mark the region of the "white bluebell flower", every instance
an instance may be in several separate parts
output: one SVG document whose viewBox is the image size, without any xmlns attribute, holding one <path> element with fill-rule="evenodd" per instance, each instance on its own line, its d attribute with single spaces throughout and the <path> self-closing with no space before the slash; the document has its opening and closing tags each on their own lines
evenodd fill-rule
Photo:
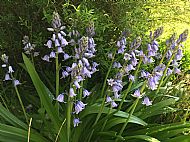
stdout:
<svg viewBox="0 0 190 142">
<path fill-rule="evenodd" d="M 8 69 L 8 73 L 13 73 L 14 71 L 12 68 L 12 66 L 9 66 Z"/>
<path fill-rule="evenodd" d="M 2 64 L 2 66 L 4 69 L 7 65 L 6 64 Z"/>
</svg>

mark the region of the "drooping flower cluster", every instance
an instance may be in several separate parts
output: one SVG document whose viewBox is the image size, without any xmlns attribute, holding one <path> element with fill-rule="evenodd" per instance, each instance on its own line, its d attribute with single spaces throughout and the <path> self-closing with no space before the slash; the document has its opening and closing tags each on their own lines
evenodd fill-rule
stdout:
<svg viewBox="0 0 190 142">
<path fill-rule="evenodd" d="M 134 82 L 135 80 L 135 76 L 131 74 L 133 73 L 133 72 L 136 68 L 137 67 L 139 58 L 138 58 L 141 53 L 137 48 L 140 47 L 141 43 L 141 39 L 142 38 L 138 37 L 131 43 L 130 50 L 128 51 L 126 51 L 126 38 L 123 34 L 122 37 L 117 43 L 118 50 L 117 53 L 123 55 L 123 61 L 124 63 L 122 64 L 118 62 L 114 62 L 113 64 L 113 68 L 115 68 L 119 69 L 113 80 L 112 78 L 107 80 L 109 87 L 110 85 L 111 90 L 114 94 L 114 95 L 113 99 L 109 96 L 106 97 L 109 98 L 111 98 L 111 100 L 112 101 L 106 101 L 106 103 L 110 103 L 111 105 L 111 107 L 117 107 L 116 102 L 115 104 L 114 100 L 119 98 L 120 97 L 120 93 L 122 90 L 123 86 L 123 82 L 122 80 L 124 76 L 127 76 L 129 80 L 130 81 Z"/>
<path fill-rule="evenodd" d="M 71 66 L 70 68 L 69 66 L 63 67 L 66 69 L 62 69 L 62 78 L 65 78 L 69 76 L 70 74 L 72 82 L 70 86 L 68 97 L 69 97 L 74 100 L 75 100 L 73 114 L 77 115 L 86 108 L 84 107 L 88 104 L 83 103 L 82 100 L 76 100 L 79 98 L 77 92 L 82 92 L 80 91 L 82 88 L 82 91 L 83 98 L 87 97 L 92 93 L 86 89 L 81 85 L 84 80 L 88 78 L 91 78 L 92 74 L 99 70 L 97 68 L 98 64 L 95 62 L 90 61 L 91 58 L 95 56 L 95 52 L 96 52 L 95 48 L 96 44 L 94 42 L 93 36 L 95 32 L 94 31 L 94 26 L 90 21 L 90 24 L 88 28 L 87 29 L 87 35 L 89 36 L 85 36 L 81 37 L 78 41 L 78 43 L 77 44 L 76 39 L 71 39 L 72 42 L 70 42 L 74 48 L 75 54 L 76 55 L 72 56 L 74 61 Z M 73 123 L 74 123 L 74 127 L 78 126 L 79 122 L 80 124 L 81 122 L 78 117 L 76 118 L 74 118 Z M 71 35 L 75 36 L 75 38 L 79 36 L 79 32 L 73 32 L 78 34 L 77 35 L 72 33 L 70 33 L 71 38 L 73 36 Z M 61 94 L 59 95 L 64 95 L 62 94 Z"/>
<path fill-rule="evenodd" d="M 39 55 L 39 52 L 36 52 L 35 49 L 36 45 L 31 43 L 29 40 L 29 37 L 28 36 L 24 36 L 22 42 L 24 46 L 24 48 L 23 48 L 26 54 L 33 55 L 31 56 L 35 57 Z"/>
<path fill-rule="evenodd" d="M 62 53 L 64 57 L 65 60 L 71 57 L 66 53 L 64 52 L 63 48 L 68 45 L 68 43 L 66 39 L 65 38 L 66 34 L 63 30 L 65 29 L 65 26 L 62 26 L 61 20 L 59 14 L 55 12 L 53 13 L 52 28 L 47 28 L 48 31 L 53 32 L 51 40 L 50 38 L 45 45 L 46 46 L 50 49 L 51 49 L 51 52 L 48 54 L 43 56 L 45 57 L 41 58 L 45 61 L 50 62 L 51 57 L 52 58 L 56 58 L 56 54 Z"/>
<path fill-rule="evenodd" d="M 5 63 L 1 65 L 3 66 L 1 67 L 5 68 L 6 72 L 4 79 L 4 81 L 7 81 L 12 80 L 13 81 L 13 85 L 16 86 L 22 84 L 18 81 L 20 80 L 15 79 L 13 75 L 14 71 L 12 67 L 9 63 L 8 61 L 9 57 L 5 54 L 4 54 L 2 55 L 1 56 L 1 60 Z"/>
</svg>

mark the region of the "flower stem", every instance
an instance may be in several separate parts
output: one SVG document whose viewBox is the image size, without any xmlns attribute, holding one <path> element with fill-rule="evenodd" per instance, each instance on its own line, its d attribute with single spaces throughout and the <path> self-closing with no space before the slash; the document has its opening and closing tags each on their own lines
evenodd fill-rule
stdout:
<svg viewBox="0 0 190 142">
<path fill-rule="evenodd" d="M 71 111 L 72 109 L 71 108 L 72 106 L 70 97 L 68 95 L 67 108 L 67 141 L 70 142 L 70 132 L 71 118 Z"/>
<path fill-rule="evenodd" d="M 132 115 L 133 114 L 136 107 L 139 101 L 139 98 L 138 98 L 134 101 L 133 105 L 134 104 L 132 109 L 131 112 L 130 112 L 128 117 L 126 121 L 122 127 L 119 133 L 119 136 L 121 136 L 129 121 Z M 116 139 L 116 142 L 119 140 L 117 139 Z"/>
<path fill-rule="evenodd" d="M 167 64 L 162 76 L 157 89 L 155 95 L 155 97 L 154 98 L 155 98 L 159 91 L 165 77 L 167 72 L 167 70 L 175 55 L 176 55 L 176 50 L 179 48 L 176 48 L 173 53 L 170 59 Z M 153 99 L 153 100 L 154 100 L 154 99 Z"/>
<path fill-rule="evenodd" d="M 55 60 L 56 64 L 56 98 L 59 94 L 59 65 L 58 54 L 60 53 L 56 52 L 56 56 Z M 57 101 L 55 105 L 57 113 L 59 114 L 58 102 Z"/>
<path fill-rule="evenodd" d="M 90 142 L 90 140 L 94 132 L 94 128 L 100 118 L 105 104 L 106 96 L 104 93 L 106 85 L 107 79 L 109 75 L 112 68 L 112 67 L 114 60 L 116 52 L 115 50 L 114 53 L 114 54 L 110 65 L 105 78 L 104 81 L 103 86 L 101 91 L 101 95 L 99 96 L 103 97 L 102 103 L 101 104 L 100 109 L 95 121 L 92 126 L 93 129 L 90 134 L 88 140 Z"/>
<path fill-rule="evenodd" d="M 127 97 L 127 95 L 129 92 L 132 86 L 133 82 L 131 81 L 129 84 L 125 94 L 122 98 L 122 99 L 119 106 L 116 111 L 114 111 L 108 115 L 104 117 L 101 121 L 101 122 L 106 120 L 107 119 L 111 117 L 116 113 L 119 111 L 120 111 L 121 108 L 124 102 L 126 97 Z M 140 66 L 142 63 L 142 57 L 139 61 L 139 65 L 138 63 L 137 69 L 134 74 L 135 77 L 135 79 L 140 68 Z M 105 102 L 105 97 L 104 100 Z"/>
<path fill-rule="evenodd" d="M 28 124 L 28 120 L 25 109 L 21 98 L 17 87 L 16 86 L 14 87 L 17 95 L 18 99 L 23 111 L 26 121 Z"/>
<path fill-rule="evenodd" d="M 121 110 L 123 104 L 132 86 L 133 82 L 131 80 L 130 82 L 126 91 L 126 92 L 122 98 L 122 99 L 117 110 L 119 110 L 117 111 Z M 135 72 L 134 75 L 135 79 L 137 76 L 137 74 L 140 68 L 142 61 L 142 57 L 139 61 L 139 63 Z"/>
<path fill-rule="evenodd" d="M 138 97 L 134 102 L 132 105 L 131 112 L 130 112 L 128 117 L 126 121 L 123 125 L 119 133 L 119 136 L 121 136 L 127 125 L 130 119 L 134 112 L 137 105 L 139 101 L 140 97 Z M 141 88 L 140 93 L 142 94 L 146 86 L 147 80 L 145 80 L 142 87 Z M 116 139 L 116 142 L 119 140 L 117 139 Z"/>
</svg>

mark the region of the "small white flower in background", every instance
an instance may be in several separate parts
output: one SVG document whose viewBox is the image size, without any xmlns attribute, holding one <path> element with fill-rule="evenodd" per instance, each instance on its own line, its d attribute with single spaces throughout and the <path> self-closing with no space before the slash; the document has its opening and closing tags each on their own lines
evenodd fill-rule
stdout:
<svg viewBox="0 0 190 142">
<path fill-rule="evenodd" d="M 6 64 L 3 64 L 2 67 L 5 68 L 6 66 Z"/>
<path fill-rule="evenodd" d="M 13 73 L 15 71 L 11 68 L 13 67 L 11 66 L 8 67 L 9 70 L 8 71 L 9 73 Z"/>
</svg>

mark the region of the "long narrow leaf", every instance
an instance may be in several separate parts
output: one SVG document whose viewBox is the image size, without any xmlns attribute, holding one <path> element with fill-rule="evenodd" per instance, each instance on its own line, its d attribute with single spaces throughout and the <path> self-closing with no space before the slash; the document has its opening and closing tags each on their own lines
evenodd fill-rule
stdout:
<svg viewBox="0 0 190 142">
<path fill-rule="evenodd" d="M 9 142 L 14 142 L 12 141 L 17 142 L 15 141 L 22 142 L 27 141 L 28 136 L 28 132 L 29 131 L 25 130 L 11 126 L 3 124 L 0 124 L 0 141 L 4 141 L 2 140 L 7 137 L 6 142 L 11 141 Z M 32 132 L 30 134 L 30 142 L 47 142 L 47 140 L 40 135 Z"/>
<path fill-rule="evenodd" d="M 19 127 L 20 127 L 27 130 L 28 128 L 28 126 L 16 117 L 10 112 L 1 105 L 3 104 L 0 104 L 0 116 L 3 118 L 8 122 L 14 126 Z"/>
<path fill-rule="evenodd" d="M 96 104 L 95 105 L 89 106 L 82 112 L 81 113 L 81 118 L 82 118 L 90 114 L 98 113 L 100 109 L 100 106 Z M 141 119 L 137 117 L 132 115 L 129 121 L 129 122 L 134 123 L 145 126 L 146 125 L 148 124 Z M 128 118 L 129 114 L 125 112 L 121 111 L 118 112 L 113 115 L 115 116 L 119 116 L 117 117 L 126 118 L 124 119 Z M 110 108 L 106 107 L 105 106 L 102 112 L 102 113 L 106 113 L 104 114 L 108 113 Z M 114 112 L 115 111 L 117 110 L 113 109 L 112 109 L 110 113 Z"/>
<path fill-rule="evenodd" d="M 57 112 L 56 112 L 54 107 L 51 101 L 52 97 L 51 99 L 51 94 L 49 94 L 50 92 L 48 91 L 46 86 L 44 85 L 36 71 L 33 65 L 30 61 L 26 56 L 26 55 L 23 54 L 23 59 L 28 72 L 36 89 L 41 101 L 42 101 L 43 104 L 45 109 L 47 112 L 49 116 L 53 122 L 54 126 L 56 130 L 57 133 L 59 129 L 59 128 L 61 125 L 61 123 L 58 116 Z M 62 135 L 59 136 L 62 137 Z"/>
<path fill-rule="evenodd" d="M 161 142 L 155 138 L 145 135 L 134 135 L 136 136 L 131 136 L 125 137 L 126 140 L 131 139 L 140 139 L 150 142 Z"/>
</svg>

